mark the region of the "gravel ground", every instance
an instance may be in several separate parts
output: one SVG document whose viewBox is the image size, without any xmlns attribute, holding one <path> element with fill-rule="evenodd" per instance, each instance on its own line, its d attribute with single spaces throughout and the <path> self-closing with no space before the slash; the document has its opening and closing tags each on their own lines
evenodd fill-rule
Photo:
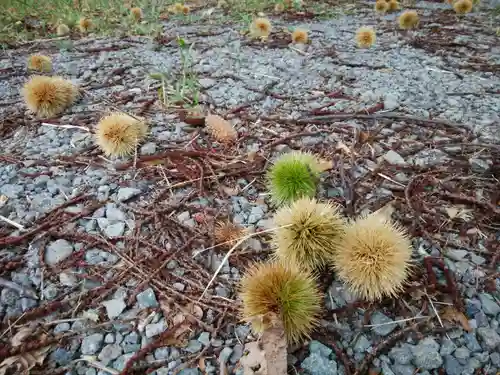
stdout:
<svg viewBox="0 0 500 375">
<path fill-rule="evenodd" d="M 405 33 L 395 29 L 396 14 L 374 17 L 370 5 L 360 4 L 355 13 L 328 20 L 273 18 L 274 32 L 269 43 L 249 42 L 240 32 L 242 25 L 195 25 L 165 24 L 165 35 L 153 41 L 139 37 L 73 40 L 72 46 L 63 41 L 31 43 L 0 55 L 0 80 L 3 151 L 0 156 L 0 214 L 23 227 L 17 228 L 0 221 L 0 273 L 1 359 L 33 352 L 45 361 L 32 369 L 32 374 L 123 374 L 128 361 L 127 373 L 188 374 L 242 373 L 238 366 L 245 342 L 253 340 L 249 327 L 237 320 L 238 303 L 235 287 L 247 263 L 266 257 L 270 249 L 265 235 L 254 237 L 231 256 L 205 295 L 203 291 L 228 249 L 212 249 L 196 253 L 214 244 L 213 222 L 225 218 L 254 231 L 271 228 L 272 209 L 268 206 L 262 176 L 269 160 L 288 149 L 311 150 L 332 161 L 335 167 L 323 174 L 318 196 L 342 204 L 348 217 L 375 210 L 394 201 L 394 217 L 412 233 L 418 267 L 403 298 L 370 305 L 355 301 L 332 274 L 321 278 L 326 300 L 321 332 L 302 347 L 290 349 L 289 362 L 300 374 L 321 375 L 364 373 L 369 368 L 384 375 L 441 374 L 496 374 L 500 369 L 499 189 L 500 167 L 500 48 L 488 4 L 459 20 L 444 3 L 416 2 L 422 20 L 419 30 Z M 200 102 L 207 108 L 231 120 L 240 135 L 237 145 L 220 145 L 200 128 L 182 121 L 177 110 L 163 107 L 158 100 L 159 83 L 149 76 L 155 72 L 181 73 L 182 57 L 174 35 L 179 34 L 191 47 L 191 71 L 196 73 L 201 87 Z M 62 116 L 42 123 L 27 112 L 18 93 L 26 79 L 25 58 L 36 51 L 52 57 L 55 71 L 86 89 L 85 96 Z M 133 159 L 106 160 L 95 147 L 90 133 L 82 129 L 56 126 L 68 124 L 92 129 L 103 114 L 116 108 L 149 119 L 151 134 Z M 363 24 L 377 28 L 377 44 L 366 51 L 355 48 L 354 32 Z M 302 27 L 310 31 L 311 44 L 290 47 L 281 27 Z"/>
</svg>

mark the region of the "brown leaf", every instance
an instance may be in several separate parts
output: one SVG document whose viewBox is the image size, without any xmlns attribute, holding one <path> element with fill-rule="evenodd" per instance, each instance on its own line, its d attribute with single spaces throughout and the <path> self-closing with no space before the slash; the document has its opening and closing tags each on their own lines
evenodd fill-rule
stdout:
<svg viewBox="0 0 500 375">
<path fill-rule="evenodd" d="M 240 362 L 244 371 L 244 375 L 287 375 L 287 344 L 286 337 L 282 320 L 277 315 L 269 315 L 265 317 L 267 328 L 263 331 L 262 336 L 260 341 L 262 348 L 259 346 L 259 342 L 251 342 L 246 344 L 244 349 L 248 351 L 247 356 L 241 358 Z M 252 370 L 258 367 L 257 371 Z"/>
<path fill-rule="evenodd" d="M 204 373 L 206 372 L 205 357 L 201 356 L 198 362 L 198 369 Z"/>
<path fill-rule="evenodd" d="M 460 323 L 464 330 L 468 332 L 472 332 L 472 329 L 466 316 L 455 308 L 454 306 L 446 306 L 441 312 L 440 316 L 442 320 L 446 320 L 450 322 Z"/>
<path fill-rule="evenodd" d="M 38 365 L 42 365 L 51 347 L 47 346 L 38 350 L 30 352 L 20 354 L 16 356 L 11 357 L 4 359 L 0 365 L 0 375 L 5 375 L 7 371 L 15 365 L 16 370 L 16 374 L 20 374 L 25 370 L 27 374 L 33 368 Z"/>
<path fill-rule="evenodd" d="M 199 305 L 192 304 L 192 306 L 190 303 L 189 309 L 190 313 L 194 315 L 197 318 L 201 320 L 203 317 L 203 311 Z"/>
<path fill-rule="evenodd" d="M 321 172 L 323 172 L 329 170 L 333 168 L 333 160 L 319 159 L 318 163 L 318 167 Z"/>
<path fill-rule="evenodd" d="M 22 345 L 24 342 L 28 341 L 27 338 L 32 335 L 35 329 L 35 325 L 28 325 L 30 326 L 25 326 L 21 327 L 17 333 L 11 338 L 11 345 L 14 347 Z"/>
</svg>

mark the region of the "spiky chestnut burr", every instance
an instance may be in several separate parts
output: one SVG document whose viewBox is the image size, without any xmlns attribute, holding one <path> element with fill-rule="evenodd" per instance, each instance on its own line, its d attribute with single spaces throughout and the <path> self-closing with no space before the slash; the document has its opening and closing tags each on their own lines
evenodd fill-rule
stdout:
<svg viewBox="0 0 500 375">
<path fill-rule="evenodd" d="M 95 136 L 96 142 L 106 156 L 120 157 L 133 154 L 137 146 L 145 137 L 147 133 L 147 125 L 143 122 L 123 113 L 113 113 L 101 119 L 97 126 Z"/>
<path fill-rule="evenodd" d="M 36 54 L 34 55 L 29 56 L 28 60 L 27 65 L 28 70 L 48 73 L 52 71 L 52 60 L 48 56 Z"/>
<path fill-rule="evenodd" d="M 471 12 L 473 8 L 473 4 L 471 0 L 458 0 L 453 3 L 453 8 L 456 13 L 460 15 L 464 15 Z"/>
<path fill-rule="evenodd" d="M 313 198 L 315 194 L 321 171 L 318 159 L 314 155 L 310 153 L 298 151 L 293 151 L 279 156 L 266 174 L 267 184 L 273 204 L 279 206 L 288 203 L 305 196 Z"/>
<path fill-rule="evenodd" d="M 292 34 L 292 39 L 293 43 L 295 43 L 306 44 L 308 41 L 308 35 L 307 31 L 303 29 L 298 28 L 294 30 Z"/>
<path fill-rule="evenodd" d="M 254 19 L 250 27 L 250 32 L 253 37 L 268 37 L 270 34 L 272 30 L 272 26 L 270 22 L 267 18 L 259 17 L 261 18 L 258 18 Z"/>
<path fill-rule="evenodd" d="M 334 268 L 337 274 L 345 283 L 349 291 L 359 297 L 369 301 L 379 300 L 385 297 L 395 297 L 403 290 L 403 286 L 411 268 L 411 258 L 412 250 L 411 243 L 405 230 L 400 226 L 377 214 L 372 214 L 358 219 L 347 226 L 342 240 L 334 257 Z"/>
<path fill-rule="evenodd" d="M 313 329 L 317 326 L 323 297 L 317 287 L 316 282 L 311 274 L 292 265 L 276 262 L 258 263 L 249 267 L 242 278 L 240 286 L 240 296 L 243 302 L 243 306 L 241 314 L 243 319 L 252 323 L 254 333 L 262 333 L 267 327 L 265 318 L 269 313 L 276 314 L 282 319 L 286 335 L 287 341 L 291 343 L 299 343 L 303 338 L 308 338 Z"/>
<path fill-rule="evenodd" d="M 296 201 L 291 205 L 280 208 L 276 213 L 273 219 L 276 229 L 273 233 L 273 242 L 276 247 L 275 255 L 278 260 L 285 262 L 291 262 L 305 268 L 315 271 L 331 264 L 334 255 L 345 231 L 345 222 L 340 212 L 340 208 L 331 204 L 318 202 L 314 199 L 305 197 Z"/>
<path fill-rule="evenodd" d="M 356 35 L 356 42 L 359 48 L 368 48 L 372 46 L 375 42 L 376 40 L 376 34 L 373 28 L 369 27 L 362 27 L 357 30 Z"/>
<path fill-rule="evenodd" d="M 399 27 L 404 30 L 406 30 L 414 28 L 418 26 L 419 21 L 419 17 L 417 12 L 412 10 L 409 10 L 404 12 L 400 15 L 398 19 Z"/>
<path fill-rule="evenodd" d="M 65 109 L 73 104 L 79 95 L 78 88 L 70 81 L 58 76 L 51 77 L 43 76 L 32 76 L 29 80 L 22 88 L 21 93 L 28 109 L 40 118 L 50 118 L 62 113 Z"/>
</svg>

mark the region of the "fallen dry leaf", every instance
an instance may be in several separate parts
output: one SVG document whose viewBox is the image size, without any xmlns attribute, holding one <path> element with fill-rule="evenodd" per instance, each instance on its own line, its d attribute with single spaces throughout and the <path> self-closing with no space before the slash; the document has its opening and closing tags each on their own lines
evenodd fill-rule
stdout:
<svg viewBox="0 0 500 375">
<path fill-rule="evenodd" d="M 320 159 L 319 158 L 318 164 L 319 170 L 322 172 L 332 169 L 334 165 L 332 160 Z"/>
<path fill-rule="evenodd" d="M 450 219 L 461 219 L 465 221 L 470 221 L 474 215 L 470 214 L 475 210 L 471 209 L 468 209 L 464 207 L 457 206 L 454 206 L 450 207 L 446 207 L 444 208 L 447 214 Z"/>
<path fill-rule="evenodd" d="M 26 342 L 26 338 L 27 338 L 32 335 L 36 327 L 36 326 L 31 324 L 31 325 L 21 327 L 11 339 L 10 341 L 12 346 L 14 347 L 19 346 Z"/>
<path fill-rule="evenodd" d="M 464 330 L 468 331 L 466 332 L 471 332 L 472 330 L 467 317 L 453 306 L 445 306 L 447 307 L 443 308 L 440 314 L 441 319 L 449 321 L 449 322 L 460 323 Z"/>
<path fill-rule="evenodd" d="M 336 146 L 336 150 L 339 150 L 343 152 L 347 155 L 351 155 L 351 149 L 346 145 L 343 142 L 339 141 Z"/>
<path fill-rule="evenodd" d="M 5 375 L 14 365 L 16 369 L 16 374 L 28 373 L 33 368 L 38 365 L 42 365 L 50 349 L 50 346 L 47 346 L 38 350 L 30 352 L 23 353 L 16 356 L 11 357 L 4 359 L 0 365 L 0 375 Z"/>
<path fill-rule="evenodd" d="M 287 375 L 287 343 L 283 323 L 280 318 L 275 316 L 266 316 L 266 321 L 269 320 L 267 327 L 263 332 L 260 341 L 250 342 L 245 345 L 245 349 L 249 353 L 240 359 L 240 364 L 243 368 L 243 375 Z"/>
</svg>

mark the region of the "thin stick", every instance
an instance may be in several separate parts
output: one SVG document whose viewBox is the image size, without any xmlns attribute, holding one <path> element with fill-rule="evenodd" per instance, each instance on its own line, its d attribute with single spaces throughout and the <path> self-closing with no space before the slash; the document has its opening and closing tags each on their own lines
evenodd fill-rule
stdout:
<svg viewBox="0 0 500 375">
<path fill-rule="evenodd" d="M 279 229 L 287 227 L 293 225 L 288 223 L 288 225 L 280 227 L 273 228 L 259 232 L 251 233 L 239 239 L 237 243 L 230 249 L 224 257 L 221 263 L 217 269 L 206 287 L 201 295 L 198 300 L 199 302 L 203 298 L 208 289 L 211 285 L 226 262 L 234 250 L 246 240 L 254 236 Z M 208 249 L 204 249 L 197 253 L 203 252 Z M 233 241 L 228 241 L 231 242 Z"/>
<path fill-rule="evenodd" d="M 47 126 L 60 128 L 71 129 L 78 129 L 83 130 L 87 132 L 90 132 L 90 129 L 86 127 L 73 125 L 62 125 L 46 123 L 42 122 L 42 124 L 40 125 Z"/>
<path fill-rule="evenodd" d="M 412 320 L 428 318 L 428 316 L 417 316 L 409 318 L 394 321 L 377 324 L 367 325 L 362 326 L 364 327 L 376 327 L 399 323 L 408 321 L 412 321 Z"/>
<path fill-rule="evenodd" d="M 238 239 L 239 240 L 243 240 L 243 241 L 254 236 L 266 233 L 271 232 L 278 229 L 285 228 L 292 225 L 293 224 L 289 224 L 287 225 L 273 228 L 257 232 L 251 233 Z M 231 240 L 229 240 L 222 243 L 217 244 L 200 250 L 193 255 L 193 259 L 194 258 L 198 255 L 208 250 L 224 245 L 231 243 L 235 241 L 235 239 Z"/>
<path fill-rule="evenodd" d="M 0 220 L 1 220 L 15 227 L 19 230 L 21 231 L 25 231 L 26 230 L 25 227 L 20 224 L 17 223 L 7 218 L 2 215 L 0 215 Z"/>
</svg>

